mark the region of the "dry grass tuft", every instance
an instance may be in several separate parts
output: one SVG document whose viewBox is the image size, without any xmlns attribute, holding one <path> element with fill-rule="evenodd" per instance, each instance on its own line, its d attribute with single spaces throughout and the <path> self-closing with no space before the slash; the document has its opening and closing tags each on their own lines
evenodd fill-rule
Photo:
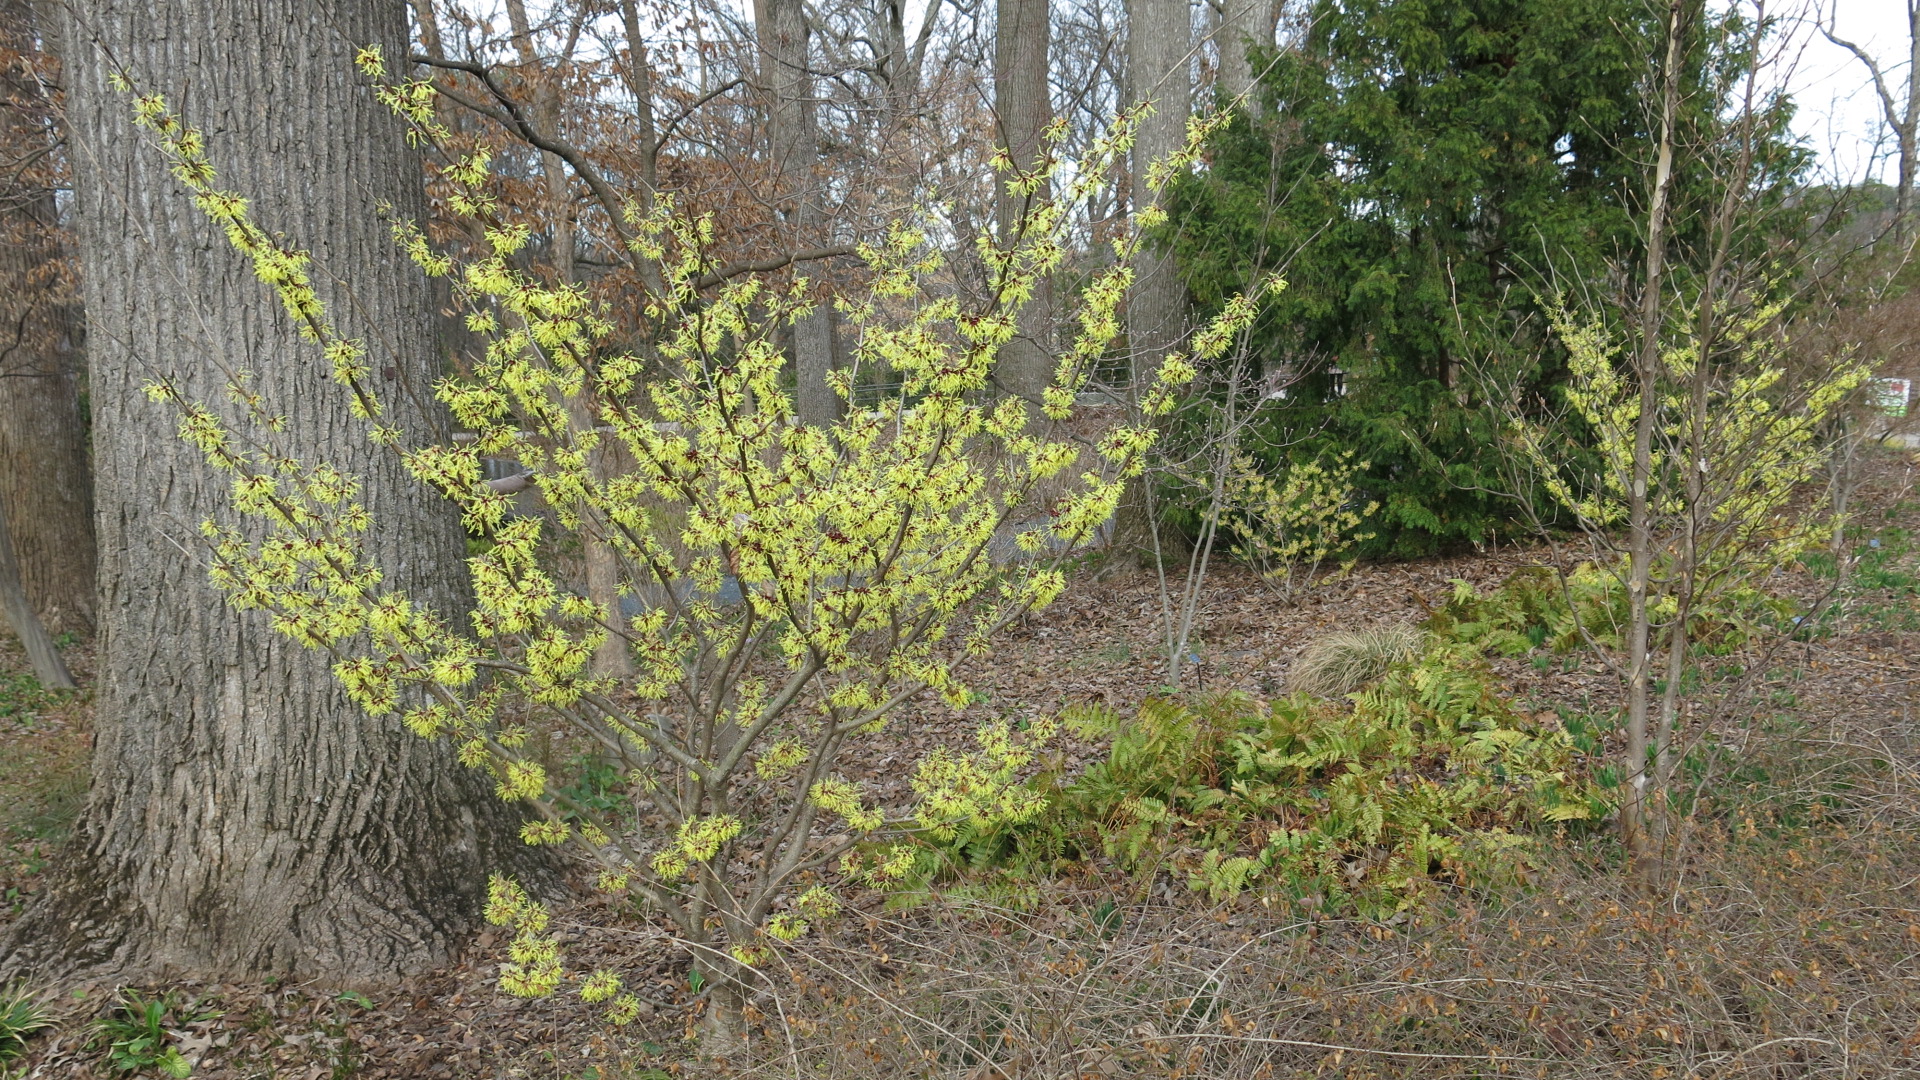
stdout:
<svg viewBox="0 0 1920 1080">
<path fill-rule="evenodd" d="M 1563 874 L 1517 904 L 1495 905 L 1464 895 L 1411 910 L 1400 924 L 1321 918 L 1308 903 L 1243 903 L 1206 909 L 1188 896 L 1113 904 L 1082 892 L 1033 913 L 948 906 L 898 922 L 877 920 L 850 940 L 815 944 L 761 1001 L 765 1031 L 746 1076 L 830 1075 L 848 1080 L 911 1076 L 963 1080 L 1133 1076 L 1239 1079 L 1320 1076 L 1385 1078 L 1552 1077 L 1558 1080 L 1616 1080 L 1620 1077 L 1909 1077 L 1920 1052 L 1920 999 L 1909 936 L 1920 933 L 1896 874 L 1861 872 L 1868 848 L 1912 859 L 1912 839 L 1884 834 L 1838 842 L 1814 829 L 1759 860 L 1751 849 L 1721 863 L 1679 892 L 1653 898 L 1613 873 Z M 1814 886 L 1813 865 L 1854 868 L 1853 880 Z"/>
<path fill-rule="evenodd" d="M 1327 698 L 1339 698 L 1356 692 L 1382 677 L 1392 665 L 1415 659 L 1426 642 L 1426 633 L 1413 625 L 1403 623 L 1337 633 L 1318 640 L 1306 647 L 1288 672 L 1288 689 Z"/>
</svg>

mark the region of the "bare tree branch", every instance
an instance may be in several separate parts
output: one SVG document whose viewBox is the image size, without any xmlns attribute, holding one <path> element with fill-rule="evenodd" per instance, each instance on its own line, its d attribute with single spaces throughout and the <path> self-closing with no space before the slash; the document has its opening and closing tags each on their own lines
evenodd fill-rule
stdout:
<svg viewBox="0 0 1920 1080">
<path fill-rule="evenodd" d="M 436 91 L 465 108 L 495 120 L 536 148 L 558 155 L 585 181 L 605 210 L 625 256 L 632 258 L 631 235 L 625 227 L 624 202 L 580 149 L 562 139 L 539 131 L 526 116 L 517 103 L 498 83 L 491 66 L 414 54 L 410 58 L 412 62 L 428 67 L 459 71 L 475 76 L 501 105 L 496 109 L 447 87 L 436 85 Z"/>
<path fill-rule="evenodd" d="M 852 254 L 857 248 L 849 243 L 804 249 L 759 260 L 744 261 L 733 263 L 701 276 L 695 283 L 695 287 L 702 289 L 714 286 L 743 274 L 769 272 L 800 262 L 827 259 Z"/>
</svg>

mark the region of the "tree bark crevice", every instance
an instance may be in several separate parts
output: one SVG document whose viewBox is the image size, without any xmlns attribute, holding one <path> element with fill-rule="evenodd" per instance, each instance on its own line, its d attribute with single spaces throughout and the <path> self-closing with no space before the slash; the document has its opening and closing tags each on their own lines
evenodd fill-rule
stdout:
<svg viewBox="0 0 1920 1080">
<path fill-rule="evenodd" d="M 80 237 L 89 302 L 101 556 L 96 741 L 89 801 L 45 895 L 14 927 L 7 966 L 50 974 L 108 971 L 242 978 L 276 975 L 371 983 L 443 963 L 480 910 L 488 870 L 538 874 L 544 864 L 517 841 L 518 813 L 493 797 L 485 777 L 457 765 L 451 747 L 415 738 L 390 718 L 369 718 L 345 697 L 324 655 L 275 634 L 263 613 L 230 611 L 196 559 L 198 521 L 223 515 L 228 483 L 175 435 L 176 416 L 146 400 L 141 387 L 165 373 L 191 398 L 225 410 L 224 371 L 252 370 L 254 387 L 286 420 L 283 446 L 307 465 L 325 461 L 362 480 L 359 498 L 376 522 L 365 543 L 390 586 L 456 620 L 467 607 L 463 535 L 454 509 L 409 478 L 395 456 L 371 443 L 324 364 L 241 257 L 199 216 L 160 155 L 132 126 L 129 99 L 108 82 L 121 69 L 142 93 L 161 93 L 205 133 L 222 187 L 247 194 L 259 224 L 312 248 L 316 265 L 343 279 L 318 284 L 342 333 L 367 340 L 391 373 L 397 424 L 423 434 L 434 421 L 417 406 L 435 375 L 431 294 L 375 216 L 378 202 L 413 213 L 422 207 L 421 172 L 400 130 L 353 74 L 353 50 L 370 42 L 404 56 L 404 7 L 367 0 L 179 0 L 163 5 L 119 3 L 67 7 L 65 33 Z"/>
</svg>

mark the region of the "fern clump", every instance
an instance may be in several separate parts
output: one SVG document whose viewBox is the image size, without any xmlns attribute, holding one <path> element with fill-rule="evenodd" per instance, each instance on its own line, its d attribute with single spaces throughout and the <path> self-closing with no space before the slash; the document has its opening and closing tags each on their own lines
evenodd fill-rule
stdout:
<svg viewBox="0 0 1920 1080">
<path fill-rule="evenodd" d="M 1254 887 L 1279 888 L 1368 912 L 1393 911 L 1439 883 L 1486 887 L 1513 880 L 1525 868 L 1536 828 L 1598 816 L 1604 809 L 1590 786 L 1577 777 L 1577 752 L 1566 734 L 1517 710 L 1497 691 L 1490 672 L 1470 648 L 1438 644 L 1416 658 L 1392 665 L 1380 681 L 1343 708 L 1299 694 L 1262 708 L 1246 698 L 1229 696 L 1193 705 L 1154 701 L 1115 736 L 1111 754 L 1068 791 L 1064 801 L 1098 829 L 1107 852 L 1129 864 L 1167 854 L 1193 887 L 1220 899 Z"/>
<path fill-rule="evenodd" d="M 1483 595 L 1465 580 L 1453 579 L 1453 594 L 1428 619 L 1428 630 L 1439 638 L 1473 645 L 1486 653 L 1512 657 L 1523 655 L 1538 647 L 1564 653 L 1584 646 L 1583 634 L 1602 644 L 1618 644 L 1625 615 L 1624 593 L 1610 575 L 1602 574 L 1589 564 L 1582 564 L 1563 577 L 1548 566 L 1520 568 L 1496 589 Z"/>
<path fill-rule="evenodd" d="M 1385 676 L 1393 665 L 1410 661 L 1420 652 L 1426 635 L 1417 628 L 1404 623 L 1331 634 L 1308 645 L 1288 672 L 1288 687 L 1295 692 L 1323 698 L 1340 698 L 1356 692 Z"/>
<path fill-rule="evenodd" d="M 1579 752 L 1564 731 L 1511 706 L 1475 648 L 1457 643 L 1433 643 L 1416 657 L 1393 664 L 1377 684 L 1339 705 L 1301 693 L 1264 706 L 1242 695 L 1150 700 L 1131 719 L 1102 711 L 1069 718 L 1083 734 L 1112 739 L 1107 756 L 1069 784 L 1046 772 L 1030 783 L 1051 805 L 1018 826 L 976 831 L 941 849 L 953 862 L 1032 873 L 1068 857 L 1102 854 L 1127 868 L 1170 868 L 1216 900 L 1253 890 L 1314 898 L 1323 909 L 1389 914 L 1441 884 L 1492 890 L 1522 878 L 1543 828 L 1603 816 L 1607 807 L 1582 772 Z"/>
<path fill-rule="evenodd" d="M 1541 647 L 1564 654 L 1593 644 L 1605 649 L 1623 649 L 1630 608 L 1622 574 L 1586 562 L 1563 574 L 1543 565 L 1519 569 L 1491 593 L 1481 594 L 1467 582 L 1455 578 L 1453 595 L 1429 618 L 1426 629 L 1438 638 L 1472 645 L 1486 653 L 1515 657 Z M 1689 619 L 1688 637 L 1711 651 L 1729 651 L 1780 627 L 1793 625 L 1800 607 L 1789 598 L 1774 596 L 1748 584 L 1729 588 L 1711 604 L 1697 604 Z"/>
</svg>

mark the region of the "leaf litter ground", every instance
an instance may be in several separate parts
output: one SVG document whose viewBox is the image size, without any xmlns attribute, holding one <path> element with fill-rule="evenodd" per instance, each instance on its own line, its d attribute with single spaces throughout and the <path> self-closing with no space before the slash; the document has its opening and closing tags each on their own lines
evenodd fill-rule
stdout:
<svg viewBox="0 0 1920 1080">
<path fill-rule="evenodd" d="M 385 987 L 345 988 L 316 983 L 162 985 L 221 1013 L 176 1031 L 181 1051 L 206 1080 L 253 1078 L 615 1077 L 648 1075 L 640 1063 L 682 1064 L 696 1014 L 689 972 L 664 929 L 583 888 L 558 914 L 571 956 L 582 966 L 612 966 L 649 1000 L 638 1023 L 616 1032 L 570 998 L 518 1001 L 495 989 L 496 935 L 482 930 L 444 970 Z M 963 711 L 928 704 L 904 711 L 848 772 L 903 800 L 911 764 L 934 745 L 962 743 L 986 720 L 1031 718 L 1085 703 L 1126 711 L 1167 687 L 1157 581 L 1143 571 L 1111 569 L 1083 576 L 1054 606 L 1013 629 L 969 678 L 977 700 Z M 1284 599 L 1241 566 L 1220 566 L 1207 580 L 1184 690 L 1235 691 L 1263 699 L 1284 692 L 1288 667 L 1305 646 L 1331 632 L 1423 618 L 1463 580 L 1485 594 L 1521 568 L 1577 558 L 1580 549 L 1535 546 L 1360 567 L 1349 577 Z M 1747 698 L 1768 703 L 1803 739 L 1861 752 L 1892 770 L 1885 791 L 1912 787 L 1913 709 L 1920 696 L 1920 625 L 1910 584 L 1891 572 L 1861 583 L 1834 635 L 1746 658 L 1754 670 Z M 0 882 L 3 922 L 24 908 L 80 807 L 90 735 L 89 694 L 48 695 L 29 679 L 16 641 L 0 641 Z M 1212 905 L 1163 881 L 1144 888 L 1104 867 L 1059 881 L 1059 911 L 1075 911 L 1079 899 L 1126 896 L 1136 923 L 1153 922 L 1196 944 L 1241 951 L 1301 917 L 1253 903 Z M 916 933 L 937 937 L 945 914 L 894 916 L 868 901 L 790 973 L 792 987 L 844 981 L 833 993 L 912 993 L 913 960 Z M 1541 712 L 1597 714 L 1619 695 L 1616 679 L 1588 656 L 1494 660 L 1497 672 L 1518 699 Z M 61 987 L 48 1004 L 62 1024 L 30 1045 L 25 1076 L 88 1078 L 110 1075 L 88 1029 L 116 987 Z M 1891 454 L 1874 459 L 1864 527 L 1896 537 L 1920 531 L 1920 512 L 1910 500 L 1914 462 Z M 1138 1070 L 1104 1050 L 1069 1071 L 1112 1075 Z M 1824 583 L 1802 574 L 1777 584 L 1782 592 L 1816 595 Z M 1351 950 L 1377 950 L 1378 927 L 1351 930 Z M 92 674 L 92 656 L 83 645 L 67 652 L 82 681 Z M 1098 748 L 1070 743 L 1063 748 L 1073 772 Z M 780 994 L 760 1002 L 764 1021 L 779 1027 Z M 1896 969 L 1883 973 L 1911 991 L 1920 974 Z M 1549 1050 L 1566 1045 L 1571 1067 L 1575 1044 L 1547 1028 Z M 818 1022 L 795 1015 L 785 1019 L 787 1037 Z M 1910 825 L 1910 805 L 1888 811 Z M 1747 736 L 1728 728 L 1729 746 Z"/>
</svg>

